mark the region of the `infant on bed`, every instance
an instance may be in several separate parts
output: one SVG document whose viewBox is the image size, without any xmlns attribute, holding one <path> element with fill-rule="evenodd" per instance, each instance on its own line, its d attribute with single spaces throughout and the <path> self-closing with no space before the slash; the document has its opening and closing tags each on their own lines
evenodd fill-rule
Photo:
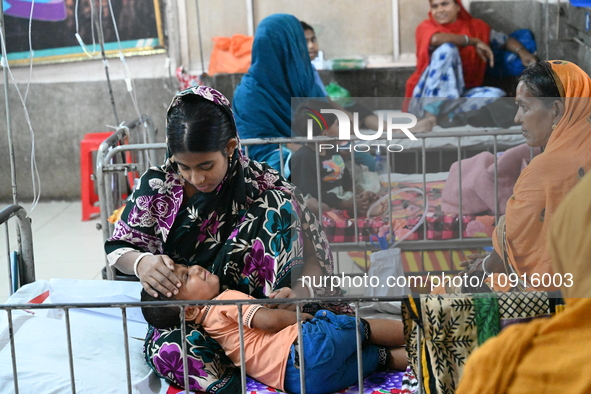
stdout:
<svg viewBox="0 0 591 394">
<path fill-rule="evenodd" d="M 295 312 L 285 309 L 270 309 L 258 304 L 250 304 L 243 307 L 245 363 L 247 374 L 265 384 L 290 392 L 300 393 L 299 355 L 297 345 L 298 331 Z M 325 310 L 319 310 L 315 317 L 302 312 L 302 333 L 305 361 L 306 393 L 331 393 L 345 388 L 357 382 L 356 326 L 354 316 L 337 315 Z M 363 372 L 365 376 L 381 367 L 383 368 L 404 370 L 407 365 L 403 336 L 394 333 L 402 333 L 402 325 L 400 321 L 376 319 L 362 320 L 359 326 L 363 337 Z M 209 305 L 205 306 L 189 306 L 185 308 L 185 319 L 199 324 L 214 339 L 218 342 L 235 365 L 240 366 L 240 340 L 237 305 Z M 198 265 L 189 267 L 180 265 L 174 271 L 183 283 L 174 299 L 180 300 L 245 300 L 253 298 L 241 292 L 230 290 L 219 293 L 219 278 Z M 174 327 L 180 325 L 179 308 L 143 306 L 142 311 L 147 322 L 158 328 Z M 142 289 L 142 301 L 171 300 L 161 295 L 155 299 Z"/>
<path fill-rule="evenodd" d="M 343 141 L 332 141 L 323 144 L 318 153 L 320 164 L 320 189 L 323 212 L 333 209 L 347 210 L 353 216 L 355 203 L 357 210 L 358 216 L 364 216 L 370 206 L 377 198 L 375 193 L 353 185 L 353 179 L 346 163 L 350 154 L 346 147 L 337 145 Z M 307 198 L 306 205 L 318 215 L 319 209 L 318 200 L 319 196 L 315 146 L 311 144 L 292 148 L 295 152 L 291 158 L 292 181 L 302 192 Z M 307 100 L 297 108 L 293 124 L 293 131 L 296 136 L 307 136 L 308 120 L 312 120 L 312 130 L 313 136 L 339 136 L 338 118 L 332 113 L 321 113 L 321 109 L 336 109 L 329 102 L 314 100 Z M 333 148 L 327 148 L 330 144 Z"/>
</svg>

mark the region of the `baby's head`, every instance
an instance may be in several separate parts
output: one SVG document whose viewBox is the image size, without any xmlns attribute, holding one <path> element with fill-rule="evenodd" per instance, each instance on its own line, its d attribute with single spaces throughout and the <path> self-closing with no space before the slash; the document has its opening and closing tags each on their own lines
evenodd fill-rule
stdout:
<svg viewBox="0 0 591 394">
<path fill-rule="evenodd" d="M 197 265 L 189 267 L 179 264 L 175 266 L 174 274 L 180 279 L 181 284 L 178 294 L 168 298 L 159 292 L 157 298 L 142 289 L 141 294 L 141 301 L 156 301 L 185 300 L 192 301 L 213 299 L 220 293 L 218 276 Z M 175 307 L 142 307 L 142 312 L 147 322 L 157 328 L 168 328 L 180 325 L 180 318 L 179 309 Z M 185 317 L 187 321 L 195 321 L 200 315 L 201 310 L 204 306 L 189 306 L 185 308 Z"/>
</svg>

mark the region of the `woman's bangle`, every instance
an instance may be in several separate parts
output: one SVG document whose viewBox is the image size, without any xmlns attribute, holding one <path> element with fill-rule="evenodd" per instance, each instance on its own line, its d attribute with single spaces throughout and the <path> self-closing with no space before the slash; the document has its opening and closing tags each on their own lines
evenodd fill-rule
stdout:
<svg viewBox="0 0 591 394">
<path fill-rule="evenodd" d="M 487 271 L 486 267 L 486 263 L 489 258 L 490 258 L 490 254 L 489 254 L 482 260 L 481 267 L 486 277 L 490 276 L 493 273 L 488 271 Z"/>
<path fill-rule="evenodd" d="M 468 46 L 470 42 L 470 40 L 468 36 L 469 35 L 464 35 L 465 41 L 465 46 Z"/>
<path fill-rule="evenodd" d="M 133 265 L 133 271 L 136 277 L 139 279 L 140 277 L 137 269 L 138 269 L 139 262 L 140 262 L 142 258 L 149 255 L 153 255 L 153 254 L 149 252 L 144 252 L 146 253 L 141 253 L 136 259 Z"/>
<path fill-rule="evenodd" d="M 525 47 L 522 46 L 520 46 L 514 50 L 514 53 L 517 54 Z"/>
<path fill-rule="evenodd" d="M 314 298 L 314 291 L 310 283 L 310 281 L 306 282 L 303 278 L 299 278 L 295 281 L 297 282 L 301 282 L 302 283 L 302 287 L 307 287 L 309 291 L 311 299 L 312 298 Z"/>
</svg>

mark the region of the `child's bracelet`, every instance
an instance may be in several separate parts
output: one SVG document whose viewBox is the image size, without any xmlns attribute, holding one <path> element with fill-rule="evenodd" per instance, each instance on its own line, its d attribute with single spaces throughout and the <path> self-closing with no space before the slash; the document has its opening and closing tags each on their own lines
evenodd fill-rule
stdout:
<svg viewBox="0 0 591 394">
<path fill-rule="evenodd" d="M 140 277 L 137 269 L 138 269 L 139 262 L 140 262 L 142 258 L 149 255 L 153 255 L 153 254 L 149 252 L 144 252 L 146 253 L 141 253 L 136 259 L 133 266 L 133 270 L 136 277 L 139 279 Z"/>
<path fill-rule="evenodd" d="M 314 298 L 314 291 L 310 283 L 303 280 L 305 279 L 302 278 L 300 278 L 295 281 L 297 282 L 301 282 L 303 287 L 307 287 L 309 291 L 311 299 L 312 298 Z"/>
</svg>

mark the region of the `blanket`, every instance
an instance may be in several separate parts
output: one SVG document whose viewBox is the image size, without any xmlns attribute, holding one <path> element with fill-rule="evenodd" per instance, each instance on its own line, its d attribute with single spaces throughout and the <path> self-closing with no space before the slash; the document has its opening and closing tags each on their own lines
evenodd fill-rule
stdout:
<svg viewBox="0 0 591 394">
<path fill-rule="evenodd" d="M 475 215 L 486 213 L 494 215 L 495 209 L 495 176 L 494 155 L 489 152 L 481 152 L 475 156 L 461 160 L 462 188 L 462 214 Z M 499 215 L 504 214 L 507 202 L 513 193 L 513 188 L 521 172 L 530 160 L 530 147 L 526 144 L 521 144 L 506 151 L 498 153 L 497 162 L 498 206 Z M 451 165 L 449 174 L 442 191 L 441 209 L 444 214 L 459 215 L 459 175 L 460 169 L 457 162 Z M 534 149 L 534 155 L 539 154 L 539 148 Z"/>
<path fill-rule="evenodd" d="M 370 210 L 371 217 L 357 217 L 357 224 L 359 229 L 357 239 L 355 235 L 355 221 L 347 211 L 341 210 L 334 210 L 323 212 L 322 223 L 328 238 L 329 242 L 335 243 L 365 241 L 370 241 L 371 235 L 377 234 L 380 227 L 388 224 L 389 211 L 388 206 L 388 198 L 382 200 Z M 423 183 L 412 181 L 397 181 L 398 174 L 391 174 L 391 190 L 383 181 L 379 196 L 384 196 L 390 192 L 390 200 L 392 216 L 392 226 L 397 240 L 403 237 L 420 221 L 424 211 L 424 197 L 421 193 L 411 190 L 402 190 L 409 188 L 423 189 Z M 422 225 L 411 235 L 405 240 L 418 240 L 426 238 L 432 240 L 453 239 L 459 237 L 460 219 L 458 214 L 445 213 L 442 209 L 442 192 L 446 184 L 445 180 L 426 181 L 426 194 L 428 205 L 425 222 L 427 227 L 426 233 Z M 494 217 L 489 215 L 479 216 L 466 214 L 462 216 L 462 225 L 463 237 L 491 237 L 494 226 Z"/>
</svg>

